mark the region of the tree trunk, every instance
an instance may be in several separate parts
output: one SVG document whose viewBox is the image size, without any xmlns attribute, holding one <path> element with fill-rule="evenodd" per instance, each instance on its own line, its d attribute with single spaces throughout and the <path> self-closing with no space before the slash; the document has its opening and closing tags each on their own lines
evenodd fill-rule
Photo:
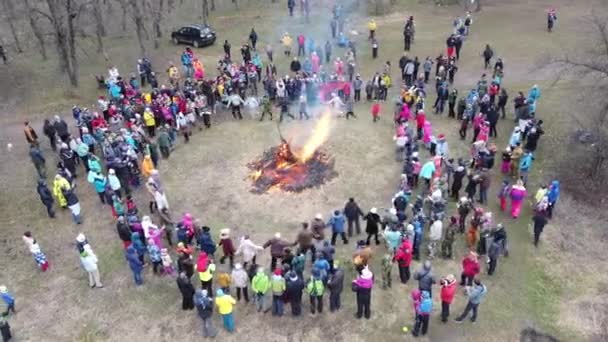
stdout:
<svg viewBox="0 0 608 342">
<path fill-rule="evenodd" d="M 121 21 L 122 31 L 125 32 L 127 28 L 127 21 L 126 21 L 128 9 L 128 5 L 127 0 L 119 0 L 122 8 L 122 17 Z"/>
<path fill-rule="evenodd" d="M 70 55 L 69 38 L 64 23 L 66 20 L 65 16 L 69 13 L 64 11 L 63 3 L 60 3 L 61 0 L 46 0 L 50 14 L 48 17 L 53 28 L 55 37 L 55 41 L 58 54 L 60 71 L 67 73 L 69 77 L 72 86 L 77 87 L 78 83 L 75 66 L 72 62 Z"/>
<path fill-rule="evenodd" d="M 144 56 L 146 55 L 146 50 L 144 42 L 144 24 L 141 9 L 139 5 L 137 0 L 128 0 L 132 8 L 133 12 L 134 21 L 136 26 L 136 33 L 140 48 L 141 55 Z"/>
<path fill-rule="evenodd" d="M 232 0 L 232 1 L 235 5 L 236 10 L 240 9 L 239 8 L 239 5 L 238 0 Z"/>
<path fill-rule="evenodd" d="M 78 85 L 78 80 L 77 76 L 78 72 L 78 65 L 76 49 L 76 45 L 75 38 L 76 34 L 74 22 L 78 15 L 76 6 L 74 6 L 74 0 L 66 0 L 66 11 L 68 15 L 67 18 L 68 32 L 69 59 L 71 67 L 68 71 L 68 75 L 70 79 L 70 83 L 75 87 L 79 86 Z"/>
<path fill-rule="evenodd" d="M 209 11 L 209 0 L 202 0 L 202 15 L 203 23 L 206 24 L 208 23 Z"/>
<path fill-rule="evenodd" d="M 93 14 L 95 21 L 95 29 L 97 44 L 97 53 L 104 53 L 103 38 L 106 34 L 105 26 L 104 26 L 101 8 L 100 0 L 95 0 L 93 3 Z"/>
<path fill-rule="evenodd" d="M 211 11 L 215 11 L 216 7 L 215 6 L 215 0 L 210 0 L 211 4 L 210 5 L 210 9 Z"/>
<path fill-rule="evenodd" d="M 41 55 L 43 60 L 47 60 L 47 55 L 45 43 L 43 34 L 41 29 L 38 24 L 36 15 L 32 10 L 30 0 L 24 0 L 24 4 L 28 13 L 29 21 L 32 30 L 38 42 L 38 47 L 39 45 Z"/>
<path fill-rule="evenodd" d="M 6 13 L 5 17 L 8 23 L 15 42 L 15 46 L 18 53 L 22 53 L 23 52 L 18 36 L 17 32 L 15 27 L 14 18 L 16 18 L 14 8 L 12 1 L 13 0 L 3 0 L 3 4 L 4 10 Z"/>
<path fill-rule="evenodd" d="M 152 3 L 151 6 L 153 17 L 153 23 L 154 49 L 158 49 L 160 45 L 159 37 L 160 39 L 162 36 L 161 23 L 163 14 L 164 6 L 164 0 L 155 0 L 155 2 L 158 2 L 158 6 L 154 6 Z"/>
</svg>

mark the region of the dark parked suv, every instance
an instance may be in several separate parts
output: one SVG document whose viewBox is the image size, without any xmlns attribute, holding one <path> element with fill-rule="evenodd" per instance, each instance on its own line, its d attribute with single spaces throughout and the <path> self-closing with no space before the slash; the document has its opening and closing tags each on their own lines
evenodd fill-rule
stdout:
<svg viewBox="0 0 608 342">
<path fill-rule="evenodd" d="M 174 44 L 184 43 L 194 45 L 192 46 L 196 48 L 211 45 L 215 42 L 216 38 L 216 34 L 214 30 L 206 25 L 200 25 L 197 24 L 185 26 L 171 33 L 171 37 Z"/>
</svg>

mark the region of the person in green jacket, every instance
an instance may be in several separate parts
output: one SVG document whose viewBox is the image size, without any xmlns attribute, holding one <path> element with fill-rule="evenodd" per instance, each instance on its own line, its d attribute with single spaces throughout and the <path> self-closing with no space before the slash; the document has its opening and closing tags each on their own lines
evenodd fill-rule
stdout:
<svg viewBox="0 0 608 342">
<path fill-rule="evenodd" d="M 310 297 L 311 314 L 315 314 L 315 312 L 322 313 L 323 307 L 323 296 L 325 288 L 319 271 L 313 268 L 312 276 L 307 285 L 306 289 Z"/>
<path fill-rule="evenodd" d="M 165 159 L 169 158 L 170 154 L 171 147 L 171 143 L 170 136 L 165 127 L 162 127 L 159 132 L 159 134 L 157 140 L 157 144 L 160 150 L 162 157 Z"/>
<path fill-rule="evenodd" d="M 276 268 L 273 275 L 271 279 L 272 299 L 272 316 L 283 316 L 283 295 L 286 289 L 286 283 L 285 279 L 282 275 L 282 271 L 281 268 Z"/>
<path fill-rule="evenodd" d="M 265 94 L 261 101 L 262 112 L 261 115 L 260 121 L 263 121 L 265 115 L 267 114 L 270 116 L 270 120 L 272 120 L 273 113 L 272 112 L 272 105 L 270 100 L 268 96 L 266 95 Z"/>
<path fill-rule="evenodd" d="M 270 280 L 268 276 L 264 272 L 263 267 L 259 267 L 256 274 L 252 280 L 252 289 L 254 294 L 254 298 L 256 306 L 258 312 L 262 311 L 264 304 L 264 298 L 270 287 Z"/>
</svg>

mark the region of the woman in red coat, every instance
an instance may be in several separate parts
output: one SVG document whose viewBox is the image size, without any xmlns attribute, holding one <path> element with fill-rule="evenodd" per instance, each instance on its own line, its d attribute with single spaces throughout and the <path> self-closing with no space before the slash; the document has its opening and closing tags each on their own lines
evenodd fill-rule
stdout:
<svg viewBox="0 0 608 342">
<path fill-rule="evenodd" d="M 398 265 L 400 279 L 402 284 L 406 284 L 410 277 L 410 265 L 412 258 L 412 251 L 413 253 L 412 242 L 406 238 L 398 249 L 396 253 L 394 258 Z"/>
<path fill-rule="evenodd" d="M 461 281 L 459 285 L 464 286 L 466 281 L 467 286 L 472 286 L 472 282 L 475 277 L 480 271 L 480 267 L 477 253 L 471 251 L 468 256 L 465 257 L 462 262 L 462 268 L 463 270 L 461 276 Z"/>
<path fill-rule="evenodd" d="M 441 319 L 442 322 L 445 323 L 447 322 L 450 312 L 450 306 L 453 301 L 456 291 L 456 280 L 454 275 L 450 274 L 440 281 L 441 287 L 441 291 L 440 295 L 442 304 Z"/>
</svg>

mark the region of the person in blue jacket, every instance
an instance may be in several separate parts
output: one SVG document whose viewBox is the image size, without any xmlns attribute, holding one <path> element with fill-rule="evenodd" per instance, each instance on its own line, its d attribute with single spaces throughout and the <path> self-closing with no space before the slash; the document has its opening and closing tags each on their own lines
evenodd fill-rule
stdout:
<svg viewBox="0 0 608 342">
<path fill-rule="evenodd" d="M 524 187 L 527 183 L 528 177 L 533 161 L 533 155 L 530 151 L 526 151 L 522 157 L 521 158 L 519 166 L 520 172 L 520 176 L 524 183 Z"/>
<path fill-rule="evenodd" d="M 143 284 L 142 269 L 143 271 L 143 264 L 138 257 L 138 254 L 132 245 L 127 248 L 126 253 L 126 258 L 128 262 L 130 268 L 133 273 L 134 278 L 135 282 L 138 286 Z"/>
<path fill-rule="evenodd" d="M 346 220 L 344 215 L 338 210 L 335 210 L 329 221 L 327 225 L 331 227 L 332 231 L 331 245 L 335 246 L 337 236 L 340 235 L 344 244 L 348 244 L 348 241 L 346 237 L 345 228 L 345 224 Z"/>
</svg>

